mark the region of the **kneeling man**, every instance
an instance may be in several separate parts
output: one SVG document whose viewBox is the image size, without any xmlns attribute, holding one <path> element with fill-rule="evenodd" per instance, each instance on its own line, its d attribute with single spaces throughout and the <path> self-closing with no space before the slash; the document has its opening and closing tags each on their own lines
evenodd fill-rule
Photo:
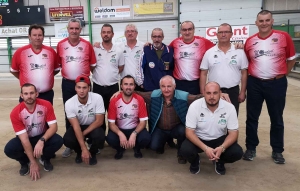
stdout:
<svg viewBox="0 0 300 191">
<path fill-rule="evenodd" d="M 101 127 L 104 121 L 104 116 L 105 112 L 103 100 L 101 95 L 91 92 L 90 91 L 90 79 L 83 75 L 77 77 L 75 81 L 76 85 L 75 86 L 76 95 L 71 98 L 66 102 L 65 107 L 66 114 L 72 128 L 68 128 L 68 129 L 64 136 L 64 142 L 65 146 L 69 148 L 74 150 L 77 154 L 75 161 L 78 164 L 83 162 L 90 165 L 94 165 L 97 164 L 97 160 L 96 155 L 100 146 L 104 144 L 105 138 L 104 131 Z M 89 150 L 84 142 L 87 137 L 91 142 L 91 146 Z"/>
<path fill-rule="evenodd" d="M 238 160 L 240 160 L 243 154 L 242 148 L 237 144 L 238 132 L 238 121 L 235 107 L 231 104 L 221 99 L 221 93 L 219 84 L 215 82 L 210 82 L 205 85 L 204 92 L 204 98 L 194 101 L 190 106 L 186 118 L 186 139 L 183 143 L 180 151 L 183 157 L 187 159 L 191 163 L 190 167 L 190 171 L 192 174 L 196 174 L 200 172 L 200 159 L 198 153 L 201 152 L 205 152 L 209 160 L 213 161 L 215 165 L 215 170 L 217 174 L 224 175 L 226 171 L 224 163 L 232 163 Z"/>
<path fill-rule="evenodd" d="M 123 153 L 126 149 L 133 148 L 135 158 L 142 158 L 142 154 L 140 150 L 141 149 L 148 145 L 151 140 L 151 136 L 145 128 L 148 117 L 146 107 L 143 98 L 135 93 L 133 93 L 135 88 L 135 82 L 133 77 L 127 74 L 121 81 L 121 86 L 122 92 L 118 96 L 111 99 L 108 111 L 109 131 L 106 140 L 108 144 L 118 151 L 115 155 L 115 159 L 120 159 L 123 157 Z"/>
<path fill-rule="evenodd" d="M 19 171 L 20 175 L 24 176 L 30 173 L 31 180 L 36 180 L 40 178 L 39 164 L 36 162 L 36 158 L 40 158 L 39 161 L 44 167 L 45 171 L 53 171 L 53 166 L 49 160 L 55 156 L 55 152 L 61 148 L 63 141 L 60 135 L 56 134 L 57 130 L 57 126 L 56 117 L 54 113 L 54 110 L 50 102 L 38 98 L 38 93 L 36 87 L 32 84 L 26 83 L 21 86 L 21 97 L 24 101 L 22 102 L 13 109 L 10 115 L 12 125 L 17 136 L 9 141 L 6 145 L 4 149 L 5 154 L 10 158 L 17 160 L 21 164 L 21 168 Z"/>
</svg>

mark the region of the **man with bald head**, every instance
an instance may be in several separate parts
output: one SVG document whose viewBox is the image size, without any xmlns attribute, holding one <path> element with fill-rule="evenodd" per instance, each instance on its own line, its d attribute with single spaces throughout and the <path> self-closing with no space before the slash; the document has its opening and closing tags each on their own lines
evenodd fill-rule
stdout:
<svg viewBox="0 0 300 191">
<path fill-rule="evenodd" d="M 190 172 L 197 175 L 200 171 L 200 159 L 198 153 L 205 152 L 205 153 L 209 160 L 213 161 L 215 165 L 215 170 L 217 174 L 224 175 L 226 171 L 224 163 L 233 163 L 242 158 L 243 152 L 241 147 L 237 144 L 238 134 L 238 121 L 235 109 L 233 105 L 221 99 L 221 92 L 219 84 L 215 82 L 208 82 L 204 88 L 204 97 L 193 102 L 189 107 L 186 118 L 186 138 L 182 144 L 180 151 L 181 155 L 191 163 L 190 168 Z"/>
</svg>

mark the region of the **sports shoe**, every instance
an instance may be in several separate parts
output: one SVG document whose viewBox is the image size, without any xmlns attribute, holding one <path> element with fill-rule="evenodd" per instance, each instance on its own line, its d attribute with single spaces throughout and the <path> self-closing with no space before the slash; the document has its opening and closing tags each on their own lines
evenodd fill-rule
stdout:
<svg viewBox="0 0 300 191">
<path fill-rule="evenodd" d="M 117 152 L 114 157 L 117 161 L 118 160 L 122 158 L 123 156 L 123 152 L 125 151 L 121 150 L 117 150 Z"/>
<path fill-rule="evenodd" d="M 53 170 L 53 166 L 50 161 L 51 160 L 44 160 L 40 158 L 39 160 L 40 164 L 44 166 L 44 170 L 48 172 L 48 171 L 52 171 Z"/>
<path fill-rule="evenodd" d="M 141 149 L 134 149 L 134 157 L 137 158 L 142 158 L 143 156 L 140 150 Z"/>
<path fill-rule="evenodd" d="M 224 163 L 218 162 L 214 162 L 215 168 L 215 172 L 220 175 L 225 175 L 226 171 L 226 169 L 224 165 Z"/>
<path fill-rule="evenodd" d="M 79 164 L 83 162 L 82 160 L 81 153 L 77 153 L 75 160 L 76 163 Z"/>
<path fill-rule="evenodd" d="M 97 164 L 97 160 L 96 155 L 92 155 L 92 156 L 89 160 L 89 165 L 96 165 Z"/>
<path fill-rule="evenodd" d="M 172 148 L 176 148 L 178 146 L 174 143 L 173 139 L 169 139 L 167 142 L 168 145 Z"/>
<path fill-rule="evenodd" d="M 19 172 L 21 176 L 25 176 L 25 175 L 29 174 L 29 167 L 27 163 L 25 164 L 21 164 L 21 168 L 20 168 Z"/>
<path fill-rule="evenodd" d="M 97 154 L 97 155 L 101 153 L 101 149 L 98 148 L 98 150 L 96 154 Z M 88 144 L 88 148 L 90 149 L 92 145 L 93 144 Z"/>
<path fill-rule="evenodd" d="M 247 149 L 244 154 L 243 156 L 243 160 L 252 161 L 253 161 L 253 158 L 256 157 L 256 151 L 254 150 L 249 150 Z"/>
<path fill-rule="evenodd" d="M 195 163 L 191 163 L 190 166 L 190 172 L 193 174 L 198 174 L 200 171 L 200 162 L 199 155 L 195 161 Z"/>
<path fill-rule="evenodd" d="M 184 158 L 182 157 L 184 156 L 178 155 L 177 157 L 179 165 L 180 164 L 186 164 L 187 162 L 188 161 Z"/>
<path fill-rule="evenodd" d="M 278 164 L 285 164 L 285 160 L 282 154 L 283 153 L 280 153 L 272 152 L 272 157 L 275 163 Z"/>
<path fill-rule="evenodd" d="M 63 158 L 66 158 L 70 156 L 72 152 L 72 149 L 71 149 L 67 147 L 66 148 L 63 152 L 62 155 Z"/>
</svg>

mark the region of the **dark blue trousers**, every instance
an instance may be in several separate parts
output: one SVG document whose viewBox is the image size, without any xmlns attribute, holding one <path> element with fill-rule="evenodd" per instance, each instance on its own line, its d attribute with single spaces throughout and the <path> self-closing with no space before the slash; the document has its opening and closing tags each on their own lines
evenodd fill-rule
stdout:
<svg viewBox="0 0 300 191">
<path fill-rule="evenodd" d="M 66 101 L 75 95 L 76 95 L 75 86 L 76 85 L 75 81 L 65 79 L 64 77 L 62 80 L 61 89 L 62 87 L 62 95 L 64 106 L 65 106 Z M 71 125 L 68 119 L 67 120 L 66 112 L 65 115 L 65 120 L 66 130 L 68 130 L 68 129 Z"/>
<path fill-rule="evenodd" d="M 179 80 L 175 78 L 176 85 L 176 89 L 188 92 L 191 94 L 196 95 L 200 94 L 200 92 L 199 79 L 191 81 L 183 80 Z"/>
<path fill-rule="evenodd" d="M 258 135 L 257 133 L 259 117 L 261 113 L 263 102 L 266 101 L 267 108 L 270 118 L 271 123 L 270 132 L 270 144 L 274 152 L 281 153 L 284 151 L 284 130 L 283 113 L 285 105 L 286 97 L 287 85 L 287 81 L 286 76 L 278 79 L 263 81 L 255 77 L 249 76 L 247 83 L 247 104 L 246 108 L 247 112 L 246 129 L 246 147 L 251 150 L 255 150 L 259 143 Z"/>
<path fill-rule="evenodd" d="M 136 149 L 142 149 L 146 147 L 150 142 L 151 140 L 151 136 L 145 128 L 137 135 L 136 139 L 135 148 Z M 113 131 L 109 130 L 106 139 L 107 142 L 110 146 L 118 151 L 122 150 L 124 148 L 121 148 L 120 143 L 119 136 L 115 133 Z M 120 129 L 125 135 L 127 138 L 128 140 L 130 136 L 135 129 L 135 128 L 131 129 L 127 129 L 129 130 L 121 129 Z"/>
<path fill-rule="evenodd" d="M 24 149 L 22 144 L 21 141 L 17 135 L 16 137 L 10 140 L 6 145 L 4 149 L 4 153 L 10 158 L 17 160 L 21 164 L 26 164 L 30 161 L 29 160 L 27 156 L 24 152 Z M 57 134 L 54 134 L 51 138 L 46 141 L 44 145 L 42 159 L 46 160 L 50 160 L 54 155 L 56 151 L 60 149 L 63 144 L 63 140 L 61 136 Z M 33 149 L 39 140 L 44 134 L 42 134 L 37 136 L 29 138 L 29 140 L 31 144 Z"/>
</svg>

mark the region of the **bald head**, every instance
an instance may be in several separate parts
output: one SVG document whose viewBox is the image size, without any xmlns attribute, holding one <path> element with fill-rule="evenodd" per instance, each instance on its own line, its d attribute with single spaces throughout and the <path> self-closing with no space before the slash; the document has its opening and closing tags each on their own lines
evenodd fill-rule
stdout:
<svg viewBox="0 0 300 191">
<path fill-rule="evenodd" d="M 216 82 L 209 82 L 205 85 L 204 89 L 206 92 L 206 88 L 209 88 L 213 87 L 217 89 L 219 92 L 220 90 L 220 85 Z"/>
</svg>

